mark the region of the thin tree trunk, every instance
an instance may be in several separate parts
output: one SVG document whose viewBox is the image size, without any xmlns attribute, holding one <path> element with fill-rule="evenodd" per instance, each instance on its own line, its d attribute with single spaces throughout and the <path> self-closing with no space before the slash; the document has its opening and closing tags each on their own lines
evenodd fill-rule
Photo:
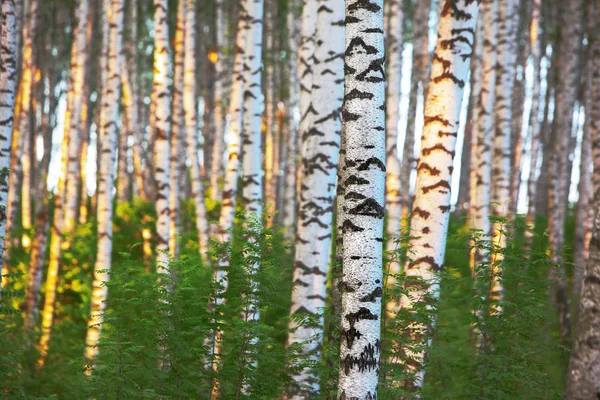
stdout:
<svg viewBox="0 0 600 400">
<path fill-rule="evenodd" d="M 245 77 L 243 69 L 245 54 L 246 32 L 246 6 L 247 0 L 241 0 L 235 44 L 236 48 L 233 69 L 233 74 L 229 112 L 230 118 L 227 140 L 227 164 L 224 182 L 223 199 L 216 238 L 221 243 L 231 242 L 237 195 L 240 164 L 240 151 L 243 113 L 243 97 L 245 82 Z M 219 285 L 215 298 L 215 306 L 223 304 L 228 285 L 227 269 L 230 260 L 226 257 L 218 261 L 219 268 L 215 269 L 213 281 Z M 214 332 L 209 345 L 212 349 L 213 355 L 213 369 L 215 373 L 220 367 L 220 356 L 222 344 L 222 332 Z M 219 382 L 214 380 L 211 398 L 216 399 L 219 394 Z M 193 59 L 190 55 L 190 63 L 193 63 Z"/>
<path fill-rule="evenodd" d="M 169 251 L 173 258 L 177 258 L 179 251 L 178 239 L 180 231 L 181 221 L 180 201 L 181 197 L 179 181 L 180 177 L 180 161 L 183 151 L 183 146 L 182 135 L 184 126 L 183 111 L 183 101 L 182 97 L 183 87 L 183 70 L 185 45 L 184 43 L 185 23 L 186 5 L 185 0 L 180 0 L 178 3 L 174 46 L 175 52 L 175 58 L 173 87 L 172 120 L 170 159 L 170 191 L 169 195 L 170 219 L 170 229 L 171 233 L 169 243 Z"/>
<path fill-rule="evenodd" d="M 170 152 L 171 117 L 171 98 L 168 78 L 171 68 L 169 44 L 168 17 L 168 0 L 154 0 L 154 22 L 155 26 L 154 59 L 154 70 L 153 91 L 155 95 L 154 124 L 154 163 L 156 187 L 156 196 L 155 205 L 157 217 L 156 224 L 156 236 L 157 266 L 158 270 L 164 272 L 169 262 L 170 218 L 169 198 L 170 188 L 170 174 L 171 168 L 169 156 Z"/>
<path fill-rule="evenodd" d="M 389 3 L 389 17 L 387 26 L 388 52 L 386 104 L 386 192 L 387 220 L 386 233 L 387 237 L 386 252 L 392 252 L 398 249 L 401 225 L 401 206 L 400 163 L 397 146 L 399 133 L 398 125 L 400 116 L 400 106 L 402 71 L 402 58 L 404 27 L 404 0 L 395 0 Z M 387 287 L 392 288 L 396 285 L 396 277 L 401 271 L 400 264 L 396 260 L 388 262 L 387 269 L 388 276 L 386 281 Z M 394 297 L 386 300 L 387 319 L 394 318 L 399 309 L 399 303 Z"/>
<path fill-rule="evenodd" d="M 587 400 L 600 396 L 600 389 L 598 385 L 598 376 L 600 376 L 600 343 L 597 339 L 597 328 L 600 323 L 600 315 L 597 311 L 600 307 L 600 252 L 600 67 L 600 36 L 596 27 L 591 38 L 591 50 L 590 54 L 592 66 L 591 82 L 586 83 L 592 87 L 591 93 L 590 128 L 591 144 L 594 170 L 593 175 L 594 208 L 593 231 L 589 247 L 589 257 L 586 264 L 579 301 L 578 316 L 573 339 L 573 344 L 566 376 L 565 399 L 570 400 Z M 600 18 L 600 8 L 597 4 L 595 9 L 591 9 L 596 18 Z"/>
<path fill-rule="evenodd" d="M 490 214 L 497 218 L 507 218 L 509 212 L 511 167 L 511 147 L 512 111 L 511 102 L 515 79 L 516 57 L 516 42 L 518 23 L 518 0 L 499 1 L 498 14 L 497 66 L 494 111 L 495 124 L 493 137 L 492 152 L 491 195 Z M 502 270 L 503 250 L 506 244 L 505 221 L 497 220 L 492 227 L 492 240 L 495 247 L 492 252 L 491 267 L 492 280 L 489 296 L 492 301 L 497 302 L 502 300 L 504 291 L 501 276 Z M 496 304 L 495 309 L 500 312 L 501 307 Z"/>
<path fill-rule="evenodd" d="M 5 241 L 11 241 L 11 231 L 16 224 L 19 210 L 19 191 L 22 186 L 23 168 L 22 158 L 26 158 L 24 151 L 28 149 L 25 142 L 30 140 L 31 135 L 30 110 L 32 102 L 32 91 L 36 68 L 33 41 L 36 36 L 38 21 L 38 11 L 39 5 L 38 0 L 31 0 L 28 4 L 24 4 L 22 33 L 23 37 L 23 51 L 21 65 L 22 71 L 18 89 L 20 94 L 17 99 L 20 104 L 15 110 L 16 126 L 12 125 L 14 129 L 12 140 L 12 148 L 9 177 L 9 186 L 7 204 L 7 217 L 5 235 Z M 31 228 L 31 219 L 29 213 L 29 221 L 25 221 Z M 25 202 L 31 202 L 27 192 Z M 18 238 L 14 238 L 13 244 L 18 243 Z"/>
<path fill-rule="evenodd" d="M 480 91 L 476 98 L 476 114 L 473 132 L 471 157 L 471 204 L 469 210 L 469 216 L 471 220 L 472 228 L 477 229 L 481 235 L 488 235 L 490 231 L 490 204 L 492 161 L 492 138 L 494 130 L 494 117 L 493 113 L 496 95 L 497 54 L 498 32 L 498 0 L 483 0 L 481 25 L 483 26 L 483 48 L 481 69 L 482 73 Z M 471 259 L 471 269 L 474 274 L 476 266 L 484 260 L 484 252 L 480 249 L 475 249 Z"/>
<path fill-rule="evenodd" d="M 0 90 L 4 99 L 0 104 L 0 269 L 4 263 L 4 239 L 6 230 L 7 218 L 6 212 L 9 188 L 9 169 L 11 156 L 12 134 L 14 119 L 15 93 L 17 82 L 17 42 L 19 34 L 16 28 L 15 19 L 15 0 L 2 0 L 1 5 L 2 12 L 1 41 L 1 47 L 0 56 L 2 68 L 0 72 Z"/>
<path fill-rule="evenodd" d="M 274 144 L 275 138 L 275 80 L 274 57 L 276 56 L 274 46 L 274 28 L 275 20 L 273 10 L 273 1 L 265 8 L 265 17 L 266 25 L 265 40 L 266 70 L 264 87 L 265 97 L 265 140 L 264 161 L 265 175 L 264 179 L 265 191 L 265 205 L 268 209 L 267 213 L 268 217 L 265 222 L 267 227 L 271 227 L 273 222 L 272 214 L 275 212 L 276 192 L 276 183 L 274 179 L 276 175 L 276 168 L 275 157 L 276 149 Z"/>
<path fill-rule="evenodd" d="M 530 42 L 533 66 L 533 74 L 532 101 L 529 119 L 529 134 L 531 138 L 530 151 L 529 177 L 527 185 L 528 201 L 528 208 L 526 218 L 526 224 L 531 228 L 524 232 L 529 243 L 533 237 L 532 233 L 535 226 L 537 177 L 537 167 L 541 154 L 540 150 L 541 140 L 541 127 L 539 119 L 539 112 L 541 96 L 541 80 L 540 76 L 542 48 L 539 38 L 539 23 L 541 4 L 541 0 L 534 0 L 532 7 L 531 23 L 530 28 Z M 550 91 L 548 84 L 545 90 Z"/>
<path fill-rule="evenodd" d="M 421 155 L 418 163 L 415 196 L 412 212 L 411 231 L 416 236 L 409 241 L 409 250 L 410 258 L 405 267 L 405 289 L 411 288 L 410 296 L 402 296 L 401 306 L 413 312 L 418 301 L 435 301 L 439 296 L 439 273 L 443 266 L 450 207 L 451 188 L 450 184 L 464 88 L 468 74 L 470 58 L 474 44 L 479 1 L 467 0 L 445 0 L 441 12 L 438 33 L 438 39 L 433 58 L 432 71 L 424 111 L 424 121 Z M 421 347 L 416 349 L 406 349 L 407 356 L 413 358 L 405 367 L 407 375 L 415 374 L 413 379 L 407 379 L 406 385 L 421 387 L 423 383 L 424 373 L 421 367 L 426 354 Z M 415 321 L 412 327 L 416 336 L 425 333 L 435 324 L 434 316 L 427 326 Z M 423 335 L 420 343 L 425 346 L 427 335 Z"/>
<path fill-rule="evenodd" d="M 107 72 L 102 83 L 102 88 L 100 116 L 100 132 L 98 144 L 101 149 L 101 155 L 97 197 L 98 245 L 92 289 L 91 313 L 86 334 L 86 343 L 85 358 L 92 363 L 99 351 L 97 345 L 100 338 L 103 316 L 106 305 L 107 291 L 105 284 L 109 279 L 109 272 L 111 268 L 113 203 L 112 194 L 115 179 L 113 166 L 116 162 L 117 134 L 117 123 L 119 112 L 119 97 L 121 90 L 120 67 L 122 60 L 123 0 L 106 0 L 105 5 L 111 9 L 107 11 L 110 16 L 109 22 Z"/>
<path fill-rule="evenodd" d="M 571 332 L 568 294 L 564 274 L 563 260 L 561 254 L 564 243 L 564 235 L 570 176 L 568 176 L 569 166 L 569 143 L 571 136 L 573 113 L 577 95 L 580 51 L 581 47 L 583 15 L 584 5 L 583 0 L 575 0 L 559 5 L 559 16 L 562 34 L 559 52 L 560 65 L 557 82 L 553 129 L 556 138 L 552 151 L 555 156 L 554 166 L 549 170 L 553 172 L 552 179 L 554 195 L 550 196 L 549 206 L 550 210 L 549 219 L 549 240 L 552 253 L 552 262 L 558 267 L 550 269 L 550 277 L 554 286 L 553 290 L 554 300 L 558 309 L 558 314 L 561 339 L 565 344 L 568 340 Z"/>
<path fill-rule="evenodd" d="M 70 83 L 73 98 L 72 107 L 69 111 L 68 146 L 68 151 L 64 205 L 64 228 L 62 234 L 68 235 L 65 244 L 70 246 L 71 236 L 74 232 L 77 221 L 79 190 L 81 175 L 80 153 L 82 126 L 88 122 L 82 120 L 82 106 L 87 101 L 85 97 L 86 75 L 86 64 L 88 60 L 87 54 L 88 42 L 87 38 L 88 28 L 89 0 L 79 0 L 76 12 L 76 27 L 74 33 L 74 39 L 72 47 L 71 60 Z"/>
<path fill-rule="evenodd" d="M 214 130 L 211 163 L 210 185 L 212 198 L 218 201 L 222 199 L 222 193 L 218 186 L 223 177 L 223 161 L 224 147 L 225 117 L 224 113 L 225 95 L 224 85 L 226 68 L 226 59 L 225 55 L 226 43 L 226 31 L 224 5 L 224 0 L 215 0 L 216 21 L 216 41 L 215 46 L 217 53 L 217 62 L 215 63 L 214 84 Z"/>
<path fill-rule="evenodd" d="M 192 194 L 195 206 L 195 218 L 200 255 L 205 263 L 208 259 L 206 254 L 208 250 L 208 226 L 206 216 L 206 210 L 204 202 L 204 191 L 198 156 L 198 152 L 202 150 L 199 143 L 196 96 L 196 69 L 195 46 L 196 35 L 195 14 L 196 0 L 187 0 L 188 9 L 186 13 L 185 38 L 184 75 L 183 104 L 187 153 L 190 163 L 190 167 Z"/>
<path fill-rule="evenodd" d="M 312 81 L 312 72 L 314 48 L 314 37 L 317 14 L 317 0 L 305 0 L 302 13 L 302 25 L 300 33 L 300 41 L 298 53 L 296 75 L 298 82 L 292 81 L 292 89 L 291 96 L 293 95 L 289 110 L 292 120 L 294 116 L 295 84 L 299 85 L 298 98 L 298 108 L 301 120 L 298 125 L 291 121 L 290 137 L 288 141 L 288 163 L 286 171 L 286 184 L 285 205 L 283 225 L 286 229 L 287 238 L 292 238 L 295 232 L 295 225 L 297 209 L 297 172 L 299 168 L 298 161 L 298 144 L 301 140 L 301 137 L 306 130 L 304 118 L 309 106 Z M 290 35 L 290 48 L 294 49 L 296 44 L 292 42 L 296 35 Z M 288 26 L 293 28 L 294 22 L 288 20 Z"/>
<path fill-rule="evenodd" d="M 417 106 L 419 90 L 419 83 L 424 100 L 426 89 L 426 82 L 429 77 L 429 56 L 428 41 L 429 31 L 428 26 L 431 4 L 431 0 L 417 0 L 413 23 L 413 45 L 411 82 L 409 100 L 408 118 L 407 122 L 401 167 L 400 180 L 400 186 L 402 190 L 401 206 L 403 219 L 406 218 L 410 210 L 411 201 L 410 184 L 410 177 L 414 167 L 415 161 L 414 149 L 415 143 L 415 138 L 419 137 L 415 132 L 415 127 L 417 112 Z"/>
<path fill-rule="evenodd" d="M 342 107 L 344 67 L 344 3 L 338 0 L 318 0 L 318 8 L 330 11 L 318 13 L 315 37 L 314 68 L 310 107 L 311 113 L 307 118 L 308 129 L 303 140 L 302 160 L 303 168 L 303 178 L 300 194 L 295 248 L 294 281 L 290 311 L 290 315 L 319 315 L 317 325 L 305 324 L 300 326 L 292 320 L 289 325 L 291 330 L 287 342 L 288 346 L 298 343 L 302 344 L 302 353 L 308 355 L 317 363 L 319 359 L 322 345 L 323 321 L 320 311 L 325 307 L 326 281 L 329 266 L 336 181 L 340 142 L 341 120 L 340 112 Z M 304 399 L 317 395 L 319 388 L 317 376 L 308 368 L 294 375 L 295 383 L 292 393 L 294 399 Z"/>
<path fill-rule="evenodd" d="M 344 210 L 346 218 L 343 223 L 343 266 L 344 272 L 340 285 L 342 289 L 340 366 L 338 385 L 339 399 L 359 399 L 376 398 L 381 343 L 380 338 L 380 327 L 382 288 L 382 244 L 384 210 L 386 145 L 385 126 L 385 77 L 384 66 L 385 58 L 383 24 L 383 0 L 346 0 L 345 73 L 344 103 L 342 115 L 345 126 L 346 139 L 345 171 L 349 175 L 345 182 Z"/>
</svg>

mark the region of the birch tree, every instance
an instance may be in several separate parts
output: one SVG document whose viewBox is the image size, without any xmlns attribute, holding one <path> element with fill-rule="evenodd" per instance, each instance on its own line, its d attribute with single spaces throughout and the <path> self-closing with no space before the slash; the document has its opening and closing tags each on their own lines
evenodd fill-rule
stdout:
<svg viewBox="0 0 600 400">
<path fill-rule="evenodd" d="M 490 210 L 491 173 L 493 124 L 493 111 L 495 99 L 495 93 L 497 64 L 497 56 L 496 52 L 498 37 L 498 0 L 483 0 L 481 25 L 483 25 L 483 47 L 481 73 L 482 71 L 480 92 L 476 98 L 475 121 L 473 128 L 471 159 L 472 176 L 471 182 L 471 206 L 468 214 L 472 220 L 472 227 L 487 236 L 490 232 L 489 214 Z M 483 255 L 480 250 L 475 250 L 476 253 L 471 265 L 473 272 L 476 265 L 483 260 Z"/>
<path fill-rule="evenodd" d="M 600 306 L 600 288 L 598 284 L 600 280 L 600 67 L 600 36 L 595 28 L 591 41 L 591 50 L 592 67 L 591 82 L 586 83 L 592 87 L 591 99 L 590 122 L 591 144 L 594 170 L 593 175 L 594 206 L 593 231 L 589 247 L 589 257 L 584 271 L 578 307 L 578 315 L 566 377 L 565 394 L 565 399 L 569 400 L 590 399 L 599 396 L 598 377 L 600 373 L 600 343 L 597 339 L 597 327 L 600 322 L 600 316 L 597 311 Z M 600 7 L 597 6 L 591 10 L 596 18 L 600 17 Z"/>
<path fill-rule="evenodd" d="M 510 199 L 512 112 L 511 101 L 515 79 L 516 57 L 516 36 L 518 21 L 518 0 L 508 0 L 499 3 L 498 10 L 498 26 L 497 67 L 494 112 L 495 123 L 492 147 L 492 164 L 491 179 L 494 183 L 491 190 L 491 199 L 490 212 L 492 216 L 500 218 L 508 216 Z M 490 298 L 494 301 L 502 301 L 504 289 L 501 282 L 501 264 L 503 259 L 502 250 L 506 244 L 506 236 L 503 232 L 505 228 L 505 222 L 498 221 L 493 224 L 492 239 L 497 248 L 492 255 L 492 284 L 490 290 Z"/>
<path fill-rule="evenodd" d="M 323 11 L 318 13 L 315 40 L 314 64 L 311 95 L 310 114 L 306 117 L 308 128 L 303 139 L 302 161 L 303 177 L 299 197 L 299 207 L 295 246 L 294 283 L 290 315 L 319 315 L 318 323 L 299 325 L 292 320 L 290 324 L 291 331 L 288 337 L 288 344 L 302 343 L 302 352 L 311 356 L 315 361 L 319 361 L 323 332 L 323 320 L 320 312 L 325 306 L 326 282 L 330 256 L 335 191 L 340 143 L 341 120 L 340 111 L 343 96 L 344 58 L 344 5 L 341 1 L 331 0 L 318 0 L 318 8 Z M 319 390 L 318 380 L 313 371 L 305 370 L 294 376 L 296 384 L 293 398 L 298 399 L 306 398 L 317 394 Z"/>
<path fill-rule="evenodd" d="M 99 340 L 101 331 L 102 315 L 106 307 L 107 289 L 104 283 L 108 281 L 111 267 L 112 240 L 113 230 L 112 224 L 113 210 L 112 191 L 115 179 L 113 166 L 116 162 L 117 134 L 117 123 L 119 115 L 119 96 L 121 91 L 120 68 L 122 56 L 123 0 L 108 0 L 104 3 L 110 7 L 109 13 L 108 56 L 106 81 L 102 82 L 102 102 L 100 112 L 100 131 L 99 144 L 101 148 L 101 156 L 97 196 L 98 246 L 94 271 L 94 278 L 92 286 L 91 313 L 86 334 L 86 344 L 85 357 L 89 362 L 93 361 L 98 353 L 97 345 Z"/>
<path fill-rule="evenodd" d="M 415 138 L 419 138 L 415 133 L 415 129 L 418 95 L 420 86 L 423 97 L 425 99 L 427 81 L 429 73 L 429 58 L 428 39 L 429 31 L 428 26 L 431 4 L 431 0 L 416 0 L 413 24 L 413 40 L 412 67 L 409 106 L 402 160 L 400 178 L 400 187 L 403 188 L 401 200 L 402 214 L 403 218 L 407 216 L 409 212 L 411 199 L 410 192 L 410 177 L 415 163 L 414 154 Z"/>
<path fill-rule="evenodd" d="M 306 130 L 306 115 L 310 104 L 312 83 L 312 72 L 314 49 L 314 37 L 317 15 L 317 0 L 303 0 L 302 21 L 298 54 L 296 74 L 299 80 L 298 107 L 301 119 L 297 127 L 297 132 L 289 138 L 290 142 L 295 139 L 294 143 L 290 143 L 288 150 L 288 166 L 286 172 L 285 206 L 284 215 L 283 226 L 287 228 L 288 237 L 293 236 L 295 226 L 297 206 L 297 188 L 298 166 L 297 154 L 302 136 Z"/>
<path fill-rule="evenodd" d="M 568 300 L 567 287 L 564 276 L 563 260 L 560 254 L 564 244 L 565 223 L 570 179 L 569 170 L 569 144 L 571 136 L 573 113 L 577 95 L 579 64 L 583 31 L 582 27 L 584 4 L 583 0 L 576 0 L 559 4 L 559 18 L 561 29 L 558 78 L 556 87 L 553 131 L 556 136 L 552 150 L 554 157 L 550 170 L 552 178 L 552 193 L 549 200 L 549 217 L 548 226 L 550 246 L 552 251 L 552 262 L 560 267 L 552 269 L 551 276 L 554 286 L 553 290 L 554 298 L 558 311 L 561 338 L 565 344 L 570 335 L 570 316 Z"/>
<path fill-rule="evenodd" d="M 168 264 L 169 259 L 168 255 L 170 235 L 170 213 L 169 202 L 170 184 L 169 180 L 171 168 L 169 156 L 170 152 L 171 117 L 171 99 L 169 83 L 169 73 L 171 69 L 169 42 L 168 17 L 168 0 L 154 0 L 154 22 L 155 26 L 154 49 L 154 65 L 153 92 L 155 96 L 154 121 L 154 164 L 156 187 L 156 200 L 155 205 L 157 217 L 156 224 L 156 236 L 157 264 L 159 269 L 163 270 Z"/>
<path fill-rule="evenodd" d="M 215 64 L 214 81 L 214 138 L 212 150 L 210 179 L 211 197 L 216 200 L 222 200 L 222 193 L 219 188 L 219 184 L 223 176 L 224 133 L 225 131 L 225 83 L 226 61 L 225 53 L 226 43 L 226 25 L 224 5 L 224 0 L 215 0 L 216 23 L 215 27 L 216 35 L 216 41 L 215 46 L 217 53 L 217 60 Z"/>
<path fill-rule="evenodd" d="M 15 92 L 17 84 L 17 38 L 18 34 L 15 23 L 15 0 L 2 0 L 1 5 L 2 10 L 1 41 L 0 59 L 2 67 L 0 71 L 0 90 L 4 99 L 0 104 L 0 269 L 4 262 L 4 241 L 7 219 L 6 211 L 9 187 L 9 170 L 11 154 L 12 134 L 14 119 Z"/>
<path fill-rule="evenodd" d="M 345 84 L 342 117 L 345 125 L 346 143 L 345 164 L 343 168 L 347 174 L 343 207 L 346 217 L 343 223 L 343 272 L 340 284 L 342 288 L 340 367 L 338 386 L 338 398 L 346 399 L 353 398 L 361 399 L 376 398 L 381 343 L 380 338 L 380 328 L 382 285 L 382 243 L 384 208 L 386 146 L 385 139 L 385 91 L 383 13 L 383 0 L 346 0 L 345 67 Z"/>
<path fill-rule="evenodd" d="M 22 56 L 19 58 L 21 62 L 21 76 L 19 81 L 17 101 L 20 103 L 15 108 L 15 117 L 16 122 L 13 126 L 9 180 L 10 184 L 8 190 L 7 206 L 6 210 L 7 216 L 5 234 L 5 240 L 10 240 L 10 233 L 16 224 L 19 210 L 19 193 L 22 181 L 23 165 L 21 161 L 24 151 L 25 142 L 30 140 L 31 132 L 30 113 L 32 101 L 32 88 L 36 68 L 33 42 L 38 28 L 39 0 L 31 0 L 23 6 L 22 40 L 23 44 Z M 29 197 L 24 201 L 30 201 Z"/>
<path fill-rule="evenodd" d="M 179 164 L 182 157 L 183 149 L 181 137 L 182 135 L 184 122 L 183 113 L 183 103 L 182 96 L 184 75 L 184 53 L 185 49 L 184 38 L 186 8 L 186 4 L 185 0 L 179 0 L 177 7 L 177 15 L 174 46 L 175 52 L 174 79 L 173 77 L 172 125 L 170 141 L 170 184 L 169 200 L 170 214 L 170 227 L 169 252 L 175 259 L 178 255 L 178 243 L 177 243 L 181 225 L 180 196 L 179 172 L 180 172 Z"/>
<path fill-rule="evenodd" d="M 462 99 L 469 68 L 469 62 L 473 51 L 478 11 L 479 0 L 445 0 L 441 9 L 437 43 L 434 53 L 427 97 L 425 102 L 421 152 L 417 169 L 417 176 L 411 223 L 411 234 L 416 236 L 409 241 L 410 259 L 405 266 L 405 278 L 404 289 L 410 289 L 409 295 L 401 297 L 401 306 L 409 311 L 413 311 L 416 303 L 428 297 L 436 300 L 439 296 L 439 273 L 443 267 L 447 231 L 449 219 L 451 189 L 450 185 Z M 405 384 L 421 387 L 423 383 L 424 373 L 422 366 L 425 356 L 424 351 L 412 351 L 407 348 L 407 355 L 412 357 L 418 366 L 405 366 L 406 372 L 414 372 L 414 381 Z M 415 322 L 412 328 L 418 333 L 425 333 L 428 327 Z M 429 324 L 435 324 L 433 318 Z"/>
<path fill-rule="evenodd" d="M 196 64 L 195 51 L 196 35 L 195 14 L 196 0 L 187 0 L 187 6 L 185 26 L 185 41 L 183 105 L 187 155 L 190 162 L 190 173 L 192 196 L 194 200 L 195 210 L 195 221 L 198 237 L 199 251 L 203 261 L 207 262 L 206 252 L 208 251 L 208 226 L 206 216 L 206 210 L 204 202 L 204 189 L 201 174 L 198 153 L 201 149 L 198 131 L 197 109 L 196 102 Z"/>
<path fill-rule="evenodd" d="M 387 35 L 388 45 L 388 63 L 387 70 L 388 79 L 386 97 L 386 170 L 386 205 L 388 214 L 386 230 L 387 238 L 386 248 L 388 252 L 395 250 L 398 243 L 401 226 L 402 213 L 400 200 L 402 187 L 400 181 L 401 164 L 399 159 L 397 146 L 399 131 L 398 126 L 400 114 L 401 81 L 402 77 L 402 58 L 404 26 L 404 0 L 395 0 L 389 3 L 388 31 Z M 395 261 L 391 261 L 388 266 L 388 274 L 387 283 L 388 287 L 393 287 L 396 283 L 396 275 L 400 273 L 400 264 Z M 399 305 L 395 299 L 389 299 L 385 306 L 388 312 L 388 318 L 393 318 L 398 309 Z"/>
</svg>

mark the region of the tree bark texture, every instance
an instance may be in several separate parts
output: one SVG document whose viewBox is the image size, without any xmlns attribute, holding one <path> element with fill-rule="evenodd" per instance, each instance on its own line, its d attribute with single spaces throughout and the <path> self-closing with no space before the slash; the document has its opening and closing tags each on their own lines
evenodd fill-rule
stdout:
<svg viewBox="0 0 600 400">
<path fill-rule="evenodd" d="M 299 325 L 290 321 L 291 332 L 288 336 L 288 344 L 303 343 L 303 354 L 309 354 L 314 361 L 319 361 L 323 332 L 323 320 L 320 314 L 325 305 L 326 285 L 330 256 L 334 203 L 341 130 L 341 109 L 343 96 L 344 68 L 344 3 L 338 0 L 319 0 L 315 38 L 315 46 L 310 111 L 307 115 L 307 127 L 303 139 L 302 162 L 303 178 L 300 193 L 295 247 L 294 282 L 290 315 L 300 314 L 319 315 L 318 323 Z M 296 384 L 293 399 L 303 399 L 316 395 L 320 388 L 314 371 L 305 370 L 294 376 Z"/>
<path fill-rule="evenodd" d="M 432 71 L 424 111 L 421 153 L 417 169 L 415 196 L 412 212 L 411 234 L 417 236 L 409 241 L 409 250 L 410 258 L 405 267 L 405 289 L 410 289 L 409 296 L 402 296 L 401 307 L 412 310 L 418 301 L 436 300 L 439 296 L 439 273 L 443 266 L 447 231 L 450 213 L 451 179 L 462 99 L 475 39 L 479 0 L 445 0 L 442 6 L 438 31 L 438 38 L 433 58 Z M 417 365 L 404 367 L 415 374 L 413 382 L 406 382 L 406 385 L 421 387 L 423 383 L 424 372 L 421 367 L 425 357 L 425 352 L 416 353 L 407 349 L 407 355 L 412 356 Z M 414 329 L 417 334 L 426 332 L 430 327 L 415 323 Z M 433 319 L 429 325 L 435 324 Z"/>
<path fill-rule="evenodd" d="M 344 105 L 342 115 L 346 131 L 346 149 L 344 170 L 348 177 L 344 182 L 345 192 L 343 206 L 345 217 L 343 224 L 343 274 L 340 285 L 342 290 L 340 366 L 338 386 L 338 399 L 376 399 L 381 345 L 380 334 L 382 283 L 383 220 L 384 214 L 386 145 L 385 126 L 385 91 L 383 13 L 383 0 L 346 0 L 345 69 Z"/>
</svg>

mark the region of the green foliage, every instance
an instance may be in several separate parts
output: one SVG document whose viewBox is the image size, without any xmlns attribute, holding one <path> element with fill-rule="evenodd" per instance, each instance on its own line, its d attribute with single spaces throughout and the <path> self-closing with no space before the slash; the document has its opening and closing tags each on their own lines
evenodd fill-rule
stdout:
<svg viewBox="0 0 600 400">
<path fill-rule="evenodd" d="M 150 398 L 209 398 L 214 382 L 218 381 L 221 398 L 278 399 L 289 389 L 293 372 L 309 367 L 317 371 L 322 387 L 320 398 L 336 398 L 338 345 L 339 333 L 330 313 L 331 298 L 324 312 L 325 327 L 321 363 L 316 364 L 300 353 L 300 343 L 286 349 L 292 281 L 292 252 L 277 228 L 264 229 L 258 217 L 237 213 L 231 243 L 212 243 L 211 266 L 201 264 L 193 223 L 193 202 L 182 204 L 183 220 L 180 257 L 169 264 L 166 275 L 158 275 L 151 259 L 143 259 L 141 230 L 154 229 L 155 219 L 152 204 L 138 201 L 118 206 L 115 218 L 113 266 L 107 286 L 109 294 L 99 351 L 91 376 L 85 376 L 84 344 L 91 297 L 91 281 L 96 249 L 96 221 L 79 226 L 63 253 L 55 317 L 49 355 L 44 367 L 36 367 L 38 331 L 24 336 L 21 309 L 24 299 L 25 272 L 29 262 L 27 251 L 17 248 L 10 253 L 10 274 L 0 302 L 0 380 L 6 399 Z M 507 246 L 501 250 L 490 244 L 488 236 L 466 229 L 464 221 L 451 220 L 439 298 L 418 302 L 412 313 L 402 309 L 394 319 L 382 319 L 382 343 L 380 399 L 414 398 L 481 399 L 520 399 L 555 398 L 560 391 L 567 352 L 560 347 L 554 307 L 549 304 L 547 275 L 551 268 L 543 220 L 538 221 L 539 230 L 528 247 L 522 218 L 517 217 L 506 227 Z M 501 280 L 505 288 L 505 299 L 493 303 L 487 294 L 492 276 L 489 261 L 479 263 L 473 280 L 468 255 L 472 245 L 486 254 L 499 250 L 504 259 Z M 419 391 L 399 384 L 414 377 L 402 366 L 408 361 L 406 350 L 425 350 L 430 339 L 424 387 Z M 411 255 L 406 246 L 410 235 L 405 231 L 395 251 L 386 254 L 386 264 L 393 259 L 404 265 Z M 410 294 L 413 289 L 403 290 L 404 278 L 399 273 L 395 287 L 384 289 L 384 301 Z M 213 282 L 215 268 L 228 258 L 227 282 Z M 212 357 L 212 332 L 221 332 L 218 358 Z M 223 304 L 214 304 L 228 283 Z M 258 309 L 259 319 L 246 318 Z M 420 323 L 429 329 L 415 331 Z M 435 327 L 428 324 L 435 313 Z"/>
</svg>

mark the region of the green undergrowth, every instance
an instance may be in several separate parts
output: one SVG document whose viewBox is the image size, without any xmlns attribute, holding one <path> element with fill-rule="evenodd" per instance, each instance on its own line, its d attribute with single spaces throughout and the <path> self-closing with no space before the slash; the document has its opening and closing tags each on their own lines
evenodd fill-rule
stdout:
<svg viewBox="0 0 600 400">
<path fill-rule="evenodd" d="M 92 274 L 96 249 L 96 224 L 93 219 L 78 227 L 63 255 L 50 349 L 45 366 L 36 367 L 38 331 L 24 336 L 22 314 L 29 253 L 18 247 L 10 253 L 11 270 L 0 303 L 0 366 L 1 398 L 19 399 L 144 398 L 181 399 L 193 398 L 208 399 L 215 380 L 223 399 L 279 399 L 290 386 L 292 373 L 306 367 L 315 368 L 323 388 L 320 398 L 335 398 L 338 348 L 327 337 L 339 335 L 332 327 L 329 306 L 325 310 L 324 362 L 314 365 L 294 347 L 286 350 L 293 265 L 292 250 L 278 228 L 262 229 L 258 219 L 238 213 L 231 243 L 211 243 L 211 265 L 204 265 L 199 257 L 191 202 L 184 202 L 179 257 L 170 263 L 166 274 L 158 274 L 153 258 L 144 258 L 142 230 L 147 229 L 154 235 L 155 218 L 152 204 L 138 201 L 117 207 L 114 226 L 113 268 L 107 285 L 109 294 L 99 351 L 91 376 L 85 376 L 84 343 L 90 306 Z M 412 314 L 402 310 L 395 319 L 382 321 L 382 348 L 379 399 L 416 398 L 419 394 L 425 399 L 552 399 L 560 396 L 568 351 L 560 346 L 555 311 L 549 301 L 548 272 L 551 266 L 543 229 L 545 221 L 540 219 L 531 250 L 525 250 L 523 219 L 519 215 L 507 227 L 502 280 L 505 290 L 504 300 L 492 303 L 487 296 L 480 296 L 491 280 L 490 263 L 478 265 L 476 281 L 472 276 L 469 264 L 470 239 L 484 252 L 495 250 L 479 233 L 468 230 L 465 219 L 451 219 L 439 300 L 424 299 Z M 428 353 L 424 386 L 420 392 L 399 384 L 409 378 L 401 364 L 407 361 L 406 350 L 421 350 L 428 339 L 432 341 Z M 212 282 L 216 264 L 228 257 L 228 286 L 223 305 L 213 305 L 225 282 Z M 385 256 L 403 265 L 410 257 L 406 232 L 395 251 Z M 396 287 L 384 290 L 383 301 L 412 294 L 402 289 L 403 277 L 399 274 Z M 214 364 L 209 339 L 216 330 L 222 334 L 218 364 Z M 418 335 L 407 328 L 416 322 L 430 327 Z M 484 346 L 478 345 L 473 330 L 483 331 L 487 340 Z M 259 310 L 260 319 L 246 318 L 255 309 Z M 567 263 L 572 259 L 568 245 L 564 256 Z M 569 283 L 574 267 L 567 267 Z M 218 203 L 210 211 L 217 215 Z M 435 327 L 429 324 L 435 313 Z M 483 310 L 478 318 L 473 310 Z"/>
</svg>

